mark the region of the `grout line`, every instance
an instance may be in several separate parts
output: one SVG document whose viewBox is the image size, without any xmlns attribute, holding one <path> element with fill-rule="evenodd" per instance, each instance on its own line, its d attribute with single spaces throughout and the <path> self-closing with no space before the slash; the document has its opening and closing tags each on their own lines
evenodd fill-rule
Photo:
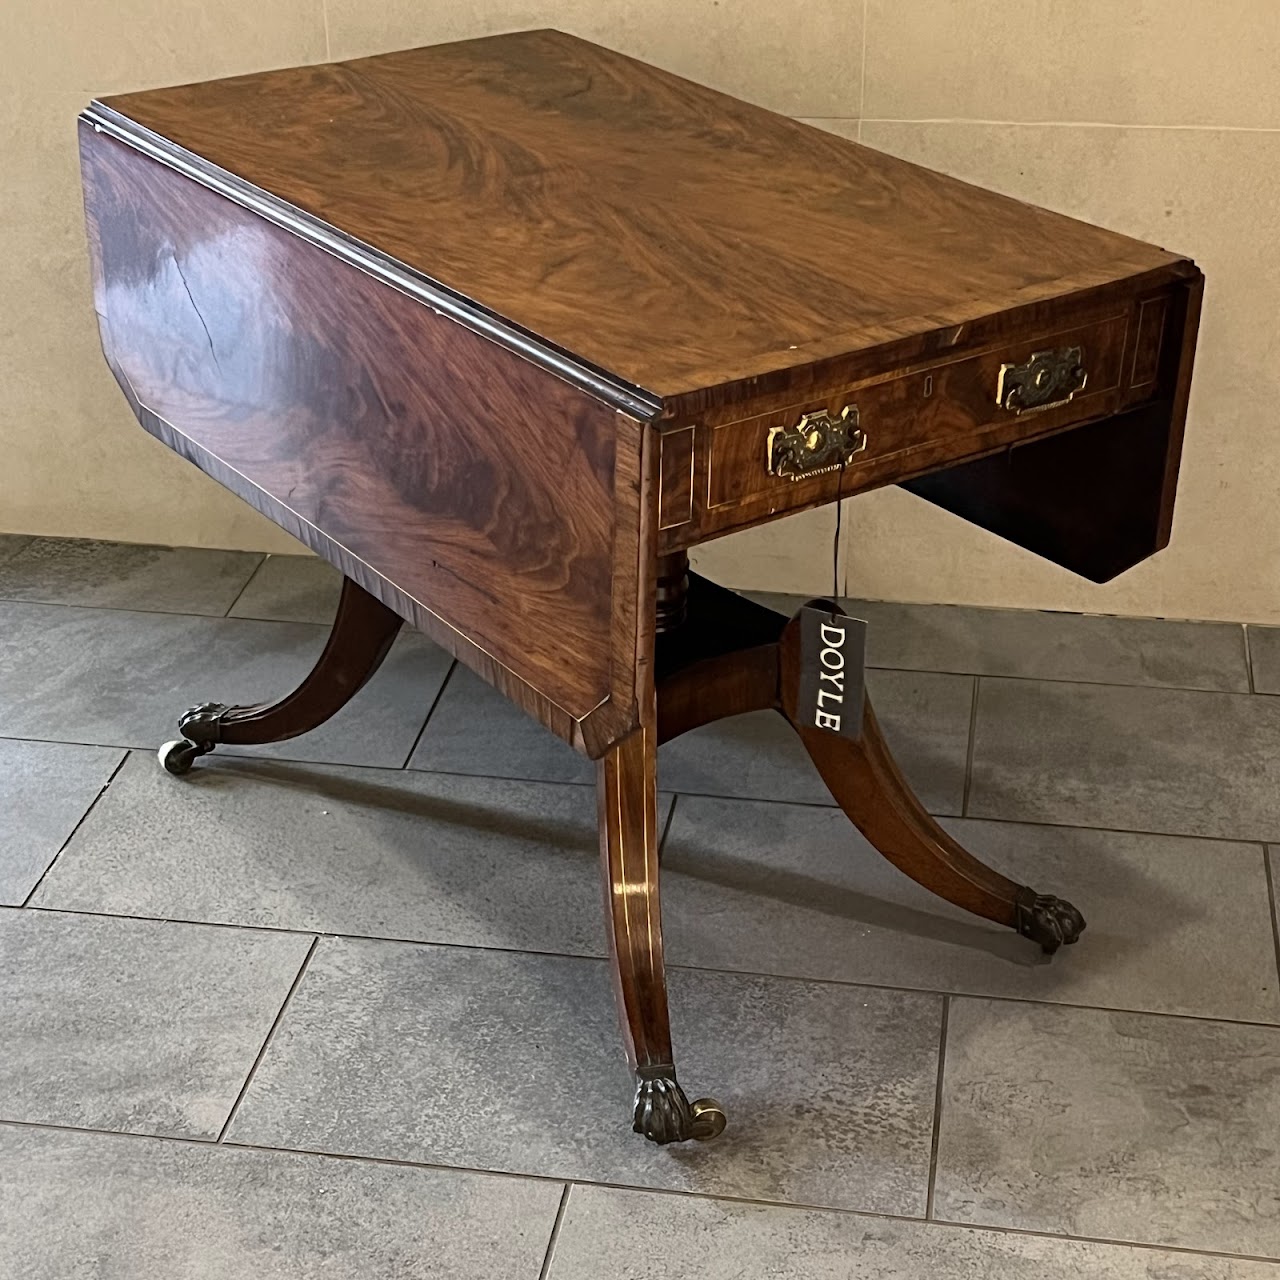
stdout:
<svg viewBox="0 0 1280 1280">
<path fill-rule="evenodd" d="M 865 111 L 866 89 L 867 47 L 868 42 L 867 35 L 869 16 L 869 0 L 863 0 L 862 23 L 862 40 L 859 107 L 855 140 L 861 143 L 862 137 L 862 124 Z"/>
<path fill-rule="evenodd" d="M 1163 692 L 1187 692 L 1209 694 L 1230 697 L 1245 697 L 1247 691 L 1206 688 L 1202 686 L 1158 684 L 1137 684 L 1120 681 L 1093 680 L 1042 675 L 1028 675 L 995 671 L 970 671 L 912 667 L 868 666 L 873 670 L 898 671 L 915 674 L 931 674 L 1033 683 L 1080 686 L 1090 688 L 1114 688 L 1144 690 Z"/>
<path fill-rule="evenodd" d="M 128 749 L 123 749 L 124 753 L 114 767 L 108 777 L 54 855 L 21 905 L 23 908 L 38 909 L 31 907 L 31 902 L 60 858 L 63 853 L 108 789 L 129 758 Z"/>
<path fill-rule="evenodd" d="M 1277 901 L 1275 891 L 1275 879 L 1270 847 L 1264 843 L 1262 850 L 1268 893 L 1269 903 L 1272 915 L 1272 928 L 1277 964 L 1277 975 L 1280 980 L 1280 915 L 1277 911 Z"/>
<path fill-rule="evenodd" d="M 216 1140 L 217 1144 L 222 1144 L 238 1112 L 250 1086 L 291 1001 L 301 982 L 319 942 L 319 936 L 313 936 L 311 944 L 307 951 L 278 1011 Z"/>
<path fill-rule="evenodd" d="M 925 1217 L 930 1222 L 933 1218 L 943 1098 L 945 1063 L 951 1002 L 952 996 L 944 996 L 939 1043 L 938 1073 L 936 1085 Z"/>
<path fill-rule="evenodd" d="M 968 736 L 961 808 L 961 817 L 967 817 L 970 799 L 978 709 L 979 689 L 982 676 L 974 676 L 970 710 L 970 720 Z"/>
<path fill-rule="evenodd" d="M 267 561 L 269 555 L 264 553 L 260 557 L 259 561 L 242 586 L 234 599 L 230 604 L 222 617 L 227 618 L 231 617 L 232 611 L 239 602 Z"/>
<path fill-rule="evenodd" d="M 565 1182 L 540 1272 L 539 1280 L 547 1280 L 553 1262 L 555 1250 L 561 1230 L 573 1183 Z"/>
<path fill-rule="evenodd" d="M 1027 994 L 1011 995 L 978 991 L 959 991 L 923 986 L 904 987 L 851 979 L 772 973 L 764 971 L 703 966 L 667 962 L 666 970 L 768 979 L 773 981 L 918 995 L 1032 1006 L 1051 1009 L 1066 1009 L 1090 1013 L 1121 1014 L 1221 1025 L 1252 1027 L 1274 1031 L 1280 1030 L 1280 1021 L 1272 1022 L 1249 1019 L 1120 1006 L 1094 1005 L 1042 998 Z"/>
<path fill-rule="evenodd" d="M 1246 624 L 1241 624 L 1244 636 L 1244 653 L 1249 694 L 1257 694 L 1251 650 L 1250 627 Z"/>
<path fill-rule="evenodd" d="M 1170 1253 L 1182 1256 L 1216 1257 L 1232 1260 L 1272 1263 L 1280 1260 L 1280 1256 L 1274 1255 L 1270 1256 L 1194 1249 L 1184 1246 L 1097 1236 L 1073 1235 L 990 1224 L 967 1223 L 942 1219 L 936 1219 L 927 1225 L 1057 1241 L 1071 1241 Z"/>
<path fill-rule="evenodd" d="M 1155 692 L 1186 692 L 1227 697 L 1247 697 L 1252 689 L 1252 677 L 1249 691 L 1215 689 L 1186 685 L 1146 684 L 985 671 L 981 672 L 943 669 L 935 667 L 902 667 L 866 664 L 866 669 L 914 674 L 936 675 L 1085 687 L 1148 690 Z M 269 760 L 273 762 L 348 768 L 377 769 L 395 772 L 403 772 L 408 766 L 384 765 L 238 753 L 233 746 L 223 745 L 218 754 L 220 759 Z M 63 737 L 46 738 L 0 732 L 0 740 L 102 747 L 152 753 L 157 744 L 95 742 Z M 561 781 L 575 785 L 595 785 L 591 780 L 580 782 L 570 779 L 549 780 L 468 773 L 462 771 L 414 769 L 410 771 L 462 777 L 490 777 L 500 781 Z M 277 619 L 251 619 L 238 617 L 226 620 L 234 622 L 264 622 L 277 625 L 328 628 L 330 624 L 287 622 Z M 215 620 L 225 620 L 209 615 L 164 614 L 153 612 L 147 616 L 168 616 Z M 428 714 L 430 715 L 444 690 L 443 685 Z M 447 684 L 457 663 L 455 659 L 446 678 Z M 1266 698 L 1280 696 L 1262 693 L 1255 696 Z M 90 606 L 55 606 L 70 608 L 86 608 Z"/>
<path fill-rule="evenodd" d="M 561 1184 L 570 1190 L 576 1186 L 640 1192 L 657 1196 L 726 1203 L 786 1211 L 826 1213 L 850 1218 L 916 1224 L 929 1229 L 941 1228 L 1061 1241 L 1074 1241 L 1188 1256 L 1275 1263 L 1280 1257 L 1226 1252 L 1120 1238 L 1074 1235 L 990 1224 L 941 1220 L 926 1221 L 918 1216 L 794 1201 L 779 1201 L 721 1192 L 694 1191 L 618 1181 L 596 1180 L 492 1169 L 478 1166 L 452 1165 L 381 1156 L 357 1155 L 306 1148 L 291 1148 L 232 1141 L 217 1144 L 208 1139 L 138 1133 L 13 1119 L 0 1119 L 0 1127 L 89 1135 L 110 1140 L 165 1143 L 209 1149 L 219 1146 L 228 1150 L 348 1162 L 360 1165 L 433 1170 L 481 1177 Z"/>
<path fill-rule="evenodd" d="M 1073 830 L 1157 837 L 1178 840 L 1193 840 L 1240 846 L 1262 843 L 1258 836 L 1224 836 L 1112 826 L 1085 826 L 1075 823 L 1033 820 L 976 814 L 970 814 L 964 820 L 1014 826 L 1026 826 L 1060 830 Z M 931 815 L 940 819 L 960 818 L 962 816 L 940 813 Z"/>
<path fill-rule="evenodd" d="M 403 775 L 410 773 L 422 776 L 490 782 L 527 784 L 536 787 L 574 787 L 580 789 L 596 786 L 594 780 L 486 774 L 452 770 L 409 768 L 402 766 L 350 763 L 236 753 L 232 748 L 220 753 L 208 767 L 217 768 L 220 762 L 277 766 L 325 771 L 344 770 Z M 1265 838 L 1255 835 L 1228 836 L 1121 826 L 1095 826 L 1087 823 L 1052 821 L 1045 819 L 1012 818 L 987 814 L 967 814 L 934 809 L 928 811 L 932 817 L 942 820 L 954 819 L 997 824 L 1149 836 L 1237 845 L 1262 843 Z M 835 800 L 817 801 L 692 790 L 685 785 L 680 792 L 686 799 L 703 799 L 751 804 L 778 804 L 796 808 L 825 810 L 840 809 Z M 0 741 L 43 743 L 54 745 L 78 745 L 120 750 L 139 755 L 153 755 L 156 748 L 149 746 L 73 742 L 66 739 L 48 739 L 13 737 L 0 733 Z M 672 794 L 672 789 L 659 787 L 660 793 Z M 262 780 L 268 782 L 276 780 L 264 773 Z M 176 781 L 178 785 L 200 785 L 189 782 Z M 1280 696 L 1263 694 L 1258 697 Z"/>
<path fill-rule="evenodd" d="M 1102 1013 L 1113 1013 L 1277 1030 L 1280 1022 L 1116 1005 L 1097 1005 L 1043 998 L 1027 994 L 1008 995 L 977 990 L 955 990 L 924 986 L 898 986 L 883 982 L 705 965 L 682 964 L 668 961 L 665 969 L 749 978 L 763 978 L 777 982 L 975 1000 Z M 343 940 L 456 951 L 570 960 L 596 964 L 608 963 L 604 954 L 486 945 L 397 936 L 352 934 L 336 930 L 322 930 L 323 937 Z M 263 925 L 251 925 L 222 921 L 193 920 L 174 916 L 150 916 L 60 907 L 33 906 L 28 910 L 51 914 L 134 921 L 316 938 L 316 931 Z M 0 914 L 20 908 L 0 908 Z"/>
<path fill-rule="evenodd" d="M 16 598 L 0 596 L 0 605 L 7 606 L 50 607 L 63 609 L 138 615 L 145 617 L 174 617 L 197 621 L 217 621 L 226 620 L 238 623 L 272 623 L 283 626 L 308 627 L 330 629 L 332 623 L 314 623 L 275 618 L 230 617 L 225 614 L 189 612 L 109 605 L 97 605 L 59 601 Z"/>
<path fill-rule="evenodd" d="M 199 768 L 216 767 L 220 762 L 257 763 L 266 765 L 311 768 L 319 770 L 357 770 L 393 774 L 412 773 L 426 777 L 436 776 L 483 781 L 529 783 L 534 785 L 587 787 L 596 785 L 594 780 L 552 779 L 475 773 L 455 770 L 427 769 L 381 764 L 347 762 L 249 753 L 229 744 L 218 744 L 216 760 Z M 154 756 L 157 749 L 154 745 L 84 742 L 62 738 L 48 739 L 5 735 L 0 732 L 0 742 L 6 741 L 53 745 L 84 746 Z M 271 781 L 270 776 L 264 775 L 262 780 Z"/>
<path fill-rule="evenodd" d="M 345 770 L 470 780 L 480 782 L 518 783 L 538 787 L 574 787 L 580 789 L 596 786 L 593 780 L 533 778 L 526 776 L 480 774 L 469 772 L 370 764 L 359 764 L 234 753 L 228 750 L 207 767 L 217 768 L 219 762 L 252 763 L 328 771 Z M 1180 840 L 1193 840 L 1235 845 L 1260 844 L 1264 838 L 1254 835 L 1225 836 L 1120 826 L 1096 826 L 1079 822 L 1061 822 L 1042 819 L 1013 818 L 984 814 L 963 814 L 934 808 L 928 811 L 932 817 L 942 820 L 962 820 L 995 824 L 1149 836 Z M 803 809 L 839 810 L 837 802 L 777 798 L 692 790 L 685 786 L 680 793 L 687 799 L 705 799 L 753 805 L 774 804 Z M 143 755 L 153 755 L 155 748 L 114 744 L 72 742 L 62 739 L 13 738 L 0 733 L 0 741 L 10 741 L 98 747 Z M 671 788 L 660 788 L 660 793 L 672 794 Z M 271 783 L 274 778 L 264 774 L 262 780 Z M 179 781 L 176 785 L 200 785 Z"/>
<path fill-rule="evenodd" d="M 400 768 L 402 772 L 408 769 L 409 763 L 413 757 L 431 719 L 458 667 L 458 663 L 455 658 L 449 666 L 438 690 L 429 707 L 423 722 Z M 416 772 L 430 772 L 424 770 Z"/>
<path fill-rule="evenodd" d="M 149 915 L 118 911 L 106 911 L 83 908 L 35 904 L 26 909 L 53 915 L 78 916 L 96 919 L 108 919 L 151 923 L 176 924 L 193 927 L 223 930 L 235 930 L 258 934 L 275 934 L 294 937 L 317 937 L 315 929 L 295 929 L 282 926 L 250 924 L 231 921 L 205 920 L 175 915 Z M 360 935 L 328 935 L 356 938 L 360 940 L 401 942 L 411 939 L 364 937 Z"/>
</svg>

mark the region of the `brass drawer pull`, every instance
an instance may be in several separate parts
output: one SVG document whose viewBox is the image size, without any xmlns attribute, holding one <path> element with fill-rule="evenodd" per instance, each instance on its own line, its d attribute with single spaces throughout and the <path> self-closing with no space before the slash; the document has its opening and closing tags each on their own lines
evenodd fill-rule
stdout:
<svg viewBox="0 0 1280 1280">
<path fill-rule="evenodd" d="M 1082 364 L 1082 347 L 1076 346 L 1036 352 L 1023 364 L 1002 364 L 995 398 L 1001 407 L 1016 414 L 1051 409 L 1069 403 L 1078 392 L 1084 389 L 1088 376 Z"/>
<path fill-rule="evenodd" d="M 803 414 L 796 426 L 772 428 L 767 437 L 767 466 L 770 474 L 795 481 L 838 470 L 868 446 L 867 435 L 859 428 L 859 414 L 856 405 L 845 405 L 838 417 L 832 417 L 826 410 Z"/>
</svg>

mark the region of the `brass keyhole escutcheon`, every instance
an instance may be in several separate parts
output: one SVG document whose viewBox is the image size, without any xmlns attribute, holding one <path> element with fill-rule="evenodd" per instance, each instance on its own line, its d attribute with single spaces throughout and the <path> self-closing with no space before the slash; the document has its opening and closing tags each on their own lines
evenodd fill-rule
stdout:
<svg viewBox="0 0 1280 1280">
<path fill-rule="evenodd" d="M 768 434 L 766 466 L 770 474 L 795 481 L 841 469 L 856 454 L 867 448 L 867 435 L 860 429 L 858 408 L 851 404 L 845 406 L 836 417 L 824 410 L 804 414 L 793 427 L 774 427 Z"/>
<path fill-rule="evenodd" d="M 1083 347 L 1073 346 L 1034 352 L 1028 360 L 1020 364 L 1008 363 L 1001 365 L 996 392 L 996 400 L 1000 407 L 1015 414 L 1050 409 L 1069 403 L 1087 384 L 1088 376 L 1083 363 Z"/>
</svg>

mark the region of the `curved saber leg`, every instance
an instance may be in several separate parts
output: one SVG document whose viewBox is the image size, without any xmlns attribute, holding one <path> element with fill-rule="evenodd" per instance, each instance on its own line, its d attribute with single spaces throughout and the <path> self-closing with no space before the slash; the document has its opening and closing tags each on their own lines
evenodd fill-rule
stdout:
<svg viewBox="0 0 1280 1280">
<path fill-rule="evenodd" d="M 1069 903 L 1018 884 L 984 864 L 959 845 L 925 809 L 901 773 L 881 731 L 870 702 L 865 698 L 860 738 L 851 740 L 801 722 L 796 711 L 796 675 L 800 659 L 798 626 L 789 623 L 780 646 L 782 711 L 795 729 L 833 797 L 866 838 L 888 860 L 923 887 L 966 910 L 1012 928 L 1040 945 L 1047 955 L 1077 940 L 1086 925 L 1081 913 Z"/>
<path fill-rule="evenodd" d="M 348 577 L 344 582 L 335 620 L 323 652 L 303 682 L 278 702 L 243 706 L 209 703 L 189 709 L 178 721 L 182 738 L 163 744 L 158 756 L 165 769 L 175 775 L 187 774 L 196 758 L 212 751 L 217 744 L 251 745 L 286 740 L 314 729 L 337 713 L 358 692 L 383 662 L 402 624 L 402 618 Z"/>
<path fill-rule="evenodd" d="M 716 1137 L 725 1127 L 725 1113 L 714 1099 L 705 1098 L 690 1103 L 678 1082 L 673 1059 L 664 968 L 660 909 L 656 785 L 656 746 L 653 729 L 645 726 L 610 750 L 599 762 L 597 787 L 603 876 L 615 993 L 626 1051 L 637 1081 L 632 1128 L 658 1144 Z"/>
</svg>

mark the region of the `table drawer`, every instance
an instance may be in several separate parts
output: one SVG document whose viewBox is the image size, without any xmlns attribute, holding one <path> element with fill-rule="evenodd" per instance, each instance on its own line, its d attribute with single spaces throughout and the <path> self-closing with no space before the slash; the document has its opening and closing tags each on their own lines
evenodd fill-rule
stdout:
<svg viewBox="0 0 1280 1280">
<path fill-rule="evenodd" d="M 984 437 L 1021 439 L 1116 410 L 1122 380 L 1129 316 L 1126 311 L 966 356 L 938 360 L 900 374 L 850 384 L 774 410 L 738 420 L 698 424 L 664 438 L 663 528 L 670 534 L 687 522 L 690 541 L 781 513 L 817 505 L 876 483 L 880 471 L 902 472 L 911 466 L 909 454 L 945 455 L 950 447 L 957 457 L 982 450 Z M 666 493 L 679 476 L 679 500 Z"/>
</svg>

